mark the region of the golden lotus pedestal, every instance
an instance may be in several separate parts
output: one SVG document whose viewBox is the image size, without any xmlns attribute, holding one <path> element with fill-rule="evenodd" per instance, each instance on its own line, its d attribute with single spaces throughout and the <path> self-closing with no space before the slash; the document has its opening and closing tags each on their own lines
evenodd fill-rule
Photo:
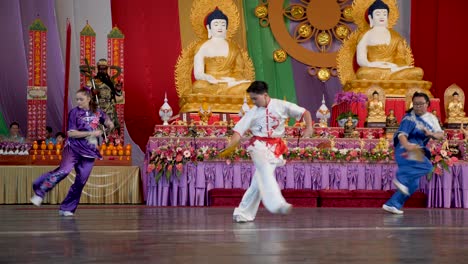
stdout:
<svg viewBox="0 0 468 264">
<path fill-rule="evenodd" d="M 433 96 L 430 91 L 432 83 L 428 81 L 422 81 L 400 80 L 353 80 L 346 83 L 343 88 L 344 91 L 351 91 L 357 93 L 361 93 L 366 94 L 368 89 L 374 86 L 382 88 L 385 92 L 385 96 L 388 97 L 405 98 L 410 90 L 414 90 L 414 92 L 418 91 L 426 93 L 431 99 Z"/>
<path fill-rule="evenodd" d="M 239 113 L 244 102 L 244 96 L 226 95 L 217 95 L 195 94 L 189 94 L 183 96 L 179 98 L 180 113 L 199 112 L 201 105 L 207 105 L 213 113 Z"/>
</svg>

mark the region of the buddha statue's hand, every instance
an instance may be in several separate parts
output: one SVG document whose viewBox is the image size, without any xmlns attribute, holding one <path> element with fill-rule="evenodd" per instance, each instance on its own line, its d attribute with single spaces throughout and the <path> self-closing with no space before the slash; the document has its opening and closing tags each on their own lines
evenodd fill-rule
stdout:
<svg viewBox="0 0 468 264">
<path fill-rule="evenodd" d="M 379 61 L 375 61 L 373 62 L 369 62 L 369 67 L 382 68 L 388 68 L 390 69 L 399 67 L 395 64 L 390 62 Z"/>
<path fill-rule="evenodd" d="M 391 72 L 395 72 L 400 71 L 404 69 L 411 68 L 410 66 L 400 66 L 402 67 L 394 66 L 396 67 L 392 67 L 390 68 Z"/>
<path fill-rule="evenodd" d="M 213 84 L 218 84 L 220 81 L 211 75 L 205 74 L 204 79 L 210 83 Z"/>
</svg>

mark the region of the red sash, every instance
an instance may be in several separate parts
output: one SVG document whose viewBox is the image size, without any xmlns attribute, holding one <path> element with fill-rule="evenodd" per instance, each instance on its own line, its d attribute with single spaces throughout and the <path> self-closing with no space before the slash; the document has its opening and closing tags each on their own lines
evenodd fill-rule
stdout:
<svg viewBox="0 0 468 264">
<path fill-rule="evenodd" d="M 276 145 L 274 152 L 275 156 L 278 157 L 287 152 L 288 151 L 288 147 L 287 146 L 282 138 L 276 138 L 262 137 L 254 136 L 250 139 L 249 144 L 252 145 L 253 145 L 256 140 L 262 141 L 265 142 L 267 146 L 271 146 Z"/>
</svg>

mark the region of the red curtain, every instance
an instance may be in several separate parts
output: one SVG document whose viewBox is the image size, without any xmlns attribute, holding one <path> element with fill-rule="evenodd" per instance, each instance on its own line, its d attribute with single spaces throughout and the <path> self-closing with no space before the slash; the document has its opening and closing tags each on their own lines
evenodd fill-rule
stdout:
<svg viewBox="0 0 468 264">
<path fill-rule="evenodd" d="M 120 0 L 111 0 L 112 19 L 113 25 L 121 29 L 125 36 L 125 72 L 125 122 L 129 133 L 132 138 L 144 151 L 148 138 L 153 133 L 154 125 L 161 122 L 158 112 L 160 107 L 164 102 L 164 93 L 167 92 L 169 103 L 173 109 L 174 113 L 178 113 L 179 109 L 174 77 L 174 68 L 178 57 L 181 52 L 181 46 L 178 10 L 178 1 L 167 1 L 143 0 L 136 1 Z"/>
<path fill-rule="evenodd" d="M 464 0 L 413 0 L 411 3 L 411 45 L 413 52 L 416 66 L 423 68 L 425 73 L 424 79 L 433 82 L 431 91 L 434 96 L 441 99 L 441 108 L 443 110 L 444 96 L 444 92 L 447 87 L 454 83 L 461 87 L 468 97 L 468 65 L 467 67 L 468 57 L 467 46 L 468 36 L 465 32 L 466 18 L 466 10 L 468 10 L 468 1 Z M 445 121 L 445 112 L 442 110 L 442 120 Z"/>
</svg>

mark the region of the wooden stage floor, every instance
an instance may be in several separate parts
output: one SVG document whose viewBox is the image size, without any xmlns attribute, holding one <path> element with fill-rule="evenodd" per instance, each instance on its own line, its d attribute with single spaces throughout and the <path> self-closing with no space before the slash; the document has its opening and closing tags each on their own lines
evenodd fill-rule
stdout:
<svg viewBox="0 0 468 264">
<path fill-rule="evenodd" d="M 0 210 L 0 263 L 223 263 L 355 263 L 468 263 L 468 209 L 406 209 L 404 215 L 391 215 L 378 208 L 295 208 L 288 216 L 272 215 L 261 207 L 255 222 L 242 224 L 232 223 L 232 208 L 155 207 L 115 205 L 81 205 L 74 217 L 58 217 L 58 206 L 45 206 L 38 208 L 27 205 L 1 205 Z"/>
</svg>

